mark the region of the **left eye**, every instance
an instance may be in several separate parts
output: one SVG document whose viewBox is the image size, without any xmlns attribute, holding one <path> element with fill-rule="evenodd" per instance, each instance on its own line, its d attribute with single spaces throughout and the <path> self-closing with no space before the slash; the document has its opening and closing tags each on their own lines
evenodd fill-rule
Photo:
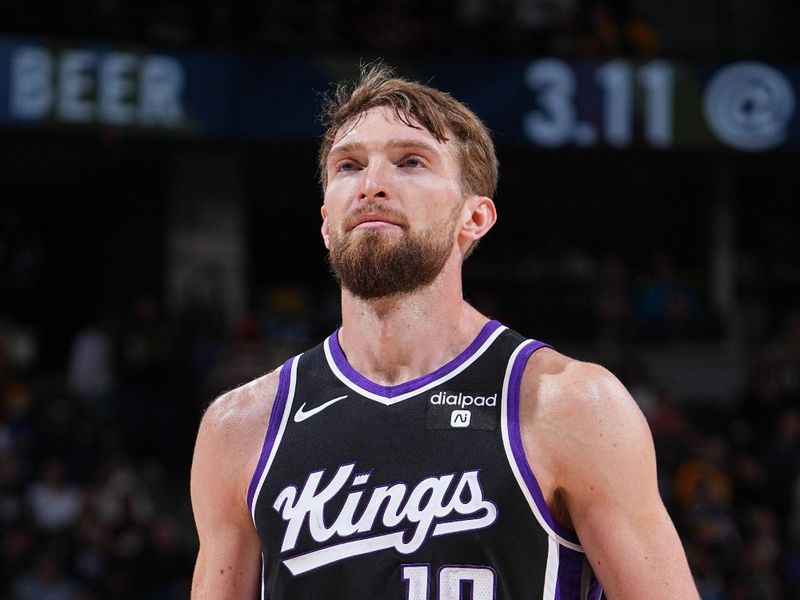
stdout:
<svg viewBox="0 0 800 600">
<path fill-rule="evenodd" d="M 402 161 L 401 165 L 409 167 L 419 167 L 423 166 L 422 161 L 418 158 L 414 157 L 410 157 Z"/>
</svg>

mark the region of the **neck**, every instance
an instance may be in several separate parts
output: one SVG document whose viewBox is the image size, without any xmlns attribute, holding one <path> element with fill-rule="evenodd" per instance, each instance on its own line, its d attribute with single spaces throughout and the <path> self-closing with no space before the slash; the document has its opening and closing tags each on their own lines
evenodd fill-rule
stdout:
<svg viewBox="0 0 800 600">
<path fill-rule="evenodd" d="M 346 290 L 342 289 L 342 328 L 338 335 L 340 343 L 349 363 L 361 374 L 382 385 L 394 385 L 426 375 L 448 362 L 466 348 L 488 320 L 464 301 L 462 296 L 460 260 L 449 260 L 442 272 L 431 284 L 411 293 L 370 300 L 355 297 Z"/>
</svg>

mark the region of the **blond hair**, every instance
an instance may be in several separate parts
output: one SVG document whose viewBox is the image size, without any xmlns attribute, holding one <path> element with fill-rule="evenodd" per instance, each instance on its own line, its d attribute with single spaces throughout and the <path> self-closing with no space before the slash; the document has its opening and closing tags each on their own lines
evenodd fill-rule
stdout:
<svg viewBox="0 0 800 600">
<path fill-rule="evenodd" d="M 493 197 L 496 189 L 498 176 L 498 164 L 493 144 L 488 129 L 471 110 L 448 94 L 425 85 L 396 77 L 392 69 L 380 62 L 363 65 L 358 82 L 340 84 L 324 99 L 322 117 L 326 130 L 321 143 L 319 154 L 320 181 L 324 190 L 327 184 L 325 164 L 336 136 L 343 126 L 372 108 L 381 107 L 390 107 L 404 124 L 414 128 L 424 127 L 441 143 L 448 141 L 448 132 L 454 136 L 460 171 L 460 183 L 463 194 Z"/>
</svg>

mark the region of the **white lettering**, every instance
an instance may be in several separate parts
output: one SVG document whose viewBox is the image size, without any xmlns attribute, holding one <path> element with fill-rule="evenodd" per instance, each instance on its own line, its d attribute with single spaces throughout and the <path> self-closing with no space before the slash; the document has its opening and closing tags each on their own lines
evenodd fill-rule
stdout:
<svg viewBox="0 0 800 600">
<path fill-rule="evenodd" d="M 114 124 L 127 125 L 135 123 L 135 107 L 133 103 L 135 88 L 134 76 L 136 72 L 137 62 L 136 56 L 126 53 L 111 53 L 101 62 L 99 70 L 99 113 L 102 120 Z"/>
<path fill-rule="evenodd" d="M 10 57 L 11 68 L 10 91 L 10 112 L 15 117 L 25 119 L 42 119 L 48 114 L 52 107 L 53 97 L 52 80 L 53 74 L 53 62 L 50 53 L 43 48 L 32 46 L 24 46 L 15 50 Z"/>
<path fill-rule="evenodd" d="M 15 119 L 40 120 L 51 117 L 72 123 L 98 122 L 126 126 L 136 125 L 165 127 L 176 127 L 185 123 L 185 113 L 182 101 L 186 78 L 182 63 L 170 57 L 157 55 L 140 57 L 133 53 L 117 52 L 98 52 L 82 49 L 69 49 L 59 53 L 37 46 L 19 46 L 10 55 L 9 112 Z"/>
<path fill-rule="evenodd" d="M 403 553 L 413 552 L 421 546 L 427 536 L 433 522 L 435 518 L 444 518 L 451 512 L 443 502 L 446 493 L 453 479 L 454 475 L 446 475 L 439 478 L 432 477 L 424 480 L 417 485 L 412 492 L 407 502 L 404 513 L 409 521 L 418 524 L 411 539 L 402 543 L 397 549 Z M 422 507 L 422 501 L 429 494 L 431 495 Z"/>
<path fill-rule="evenodd" d="M 392 532 L 349 541 L 344 540 L 284 561 L 294 574 L 350 557 L 393 547 L 399 552 L 410 553 L 420 548 L 428 537 L 489 527 L 496 520 L 497 510 L 494 504 L 484 499 L 477 471 L 464 472 L 449 495 L 456 475 L 450 474 L 424 479 L 409 491 L 405 484 L 375 487 L 361 516 L 357 521 L 355 515 L 366 491 L 350 491 L 332 525 L 328 528 L 324 522 L 326 504 L 345 488 L 352 475 L 355 464 L 340 466 L 328 485 L 318 492 L 324 471 L 311 472 L 299 495 L 295 486 L 287 486 L 277 496 L 273 506 L 287 524 L 281 548 L 282 553 L 294 548 L 305 523 L 314 541 L 324 542 L 336 535 L 342 538 L 371 531 L 382 509 L 381 522 L 385 527 L 398 529 Z M 415 526 L 410 537 L 404 534 L 404 521 Z M 469 519 L 447 519 L 455 514 L 474 517 Z M 350 483 L 351 488 L 355 483 L 355 477 Z"/>
<path fill-rule="evenodd" d="M 438 405 L 460 406 L 462 408 L 469 406 L 497 406 L 497 393 L 490 396 L 477 396 L 465 395 L 461 393 L 457 394 L 453 394 L 446 392 L 438 392 L 430 397 L 431 404 Z"/>
<path fill-rule="evenodd" d="M 170 126 L 179 125 L 184 119 L 184 113 L 181 101 L 181 96 L 184 85 L 184 72 L 180 63 L 174 59 L 162 56 L 153 56 L 144 60 L 141 66 L 140 79 L 139 117 L 141 122 L 148 125 L 159 124 Z"/>
<path fill-rule="evenodd" d="M 281 552 L 294 548 L 303 524 L 308 515 L 309 528 L 313 538 L 317 541 L 324 541 L 328 539 L 335 533 L 333 529 L 329 529 L 324 526 L 323 517 L 324 505 L 342 489 L 353 470 L 355 464 L 349 464 L 341 467 L 328 485 L 320 493 L 315 492 L 325 471 L 317 471 L 310 474 L 296 502 L 292 502 L 296 494 L 296 490 L 293 485 L 286 488 L 278 495 L 273 507 L 280 512 L 282 507 L 282 518 L 289 522 L 282 546 Z"/>
<path fill-rule="evenodd" d="M 484 507 L 485 503 L 483 499 L 482 489 L 479 480 L 477 471 L 469 471 L 464 474 L 458 484 L 454 493 L 450 504 L 448 508 L 464 515 L 474 514 Z M 461 499 L 465 491 L 469 491 L 469 500 L 465 502 Z"/>
<path fill-rule="evenodd" d="M 381 505 L 384 500 L 388 499 L 388 501 L 382 517 L 382 523 L 388 527 L 396 527 L 403 519 L 402 503 L 406 493 L 407 488 L 405 484 L 396 484 L 390 487 L 384 486 L 377 487 L 373 492 L 366 509 L 359 522 L 357 531 L 361 533 L 371 530 Z"/>
<path fill-rule="evenodd" d="M 83 50 L 71 50 L 64 53 L 59 64 L 59 78 L 60 82 L 58 98 L 58 116 L 66 121 L 87 122 L 91 120 L 93 115 L 93 106 L 91 95 L 94 88 L 91 73 L 97 59 L 93 53 Z"/>
<path fill-rule="evenodd" d="M 354 522 L 354 513 L 364 493 L 363 491 L 357 491 L 349 494 L 341 511 L 333 525 L 332 530 L 342 537 L 351 536 L 358 531 L 359 525 Z"/>
</svg>

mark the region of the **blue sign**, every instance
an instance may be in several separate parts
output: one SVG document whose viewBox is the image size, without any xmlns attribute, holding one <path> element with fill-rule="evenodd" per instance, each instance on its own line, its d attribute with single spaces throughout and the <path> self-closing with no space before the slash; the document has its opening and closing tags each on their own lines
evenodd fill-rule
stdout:
<svg viewBox="0 0 800 600">
<path fill-rule="evenodd" d="M 448 91 L 474 109 L 494 132 L 497 140 L 528 144 L 545 149 L 572 147 L 582 148 L 723 149 L 757 152 L 800 148 L 800 120 L 797 107 L 800 90 L 800 66 L 747 61 L 730 63 L 679 62 L 662 59 L 641 62 L 618 58 L 605 61 L 572 61 L 550 57 L 528 61 L 421 61 L 405 66 L 401 73 Z M 91 130 L 108 127 L 132 134 L 240 139 L 312 139 L 322 134 L 317 116 L 320 94 L 341 77 L 329 63 L 307 58 L 256 58 L 195 51 L 166 52 L 124 48 L 101 43 L 66 45 L 48 39 L 0 37 L 0 124 L 9 127 Z"/>
</svg>

